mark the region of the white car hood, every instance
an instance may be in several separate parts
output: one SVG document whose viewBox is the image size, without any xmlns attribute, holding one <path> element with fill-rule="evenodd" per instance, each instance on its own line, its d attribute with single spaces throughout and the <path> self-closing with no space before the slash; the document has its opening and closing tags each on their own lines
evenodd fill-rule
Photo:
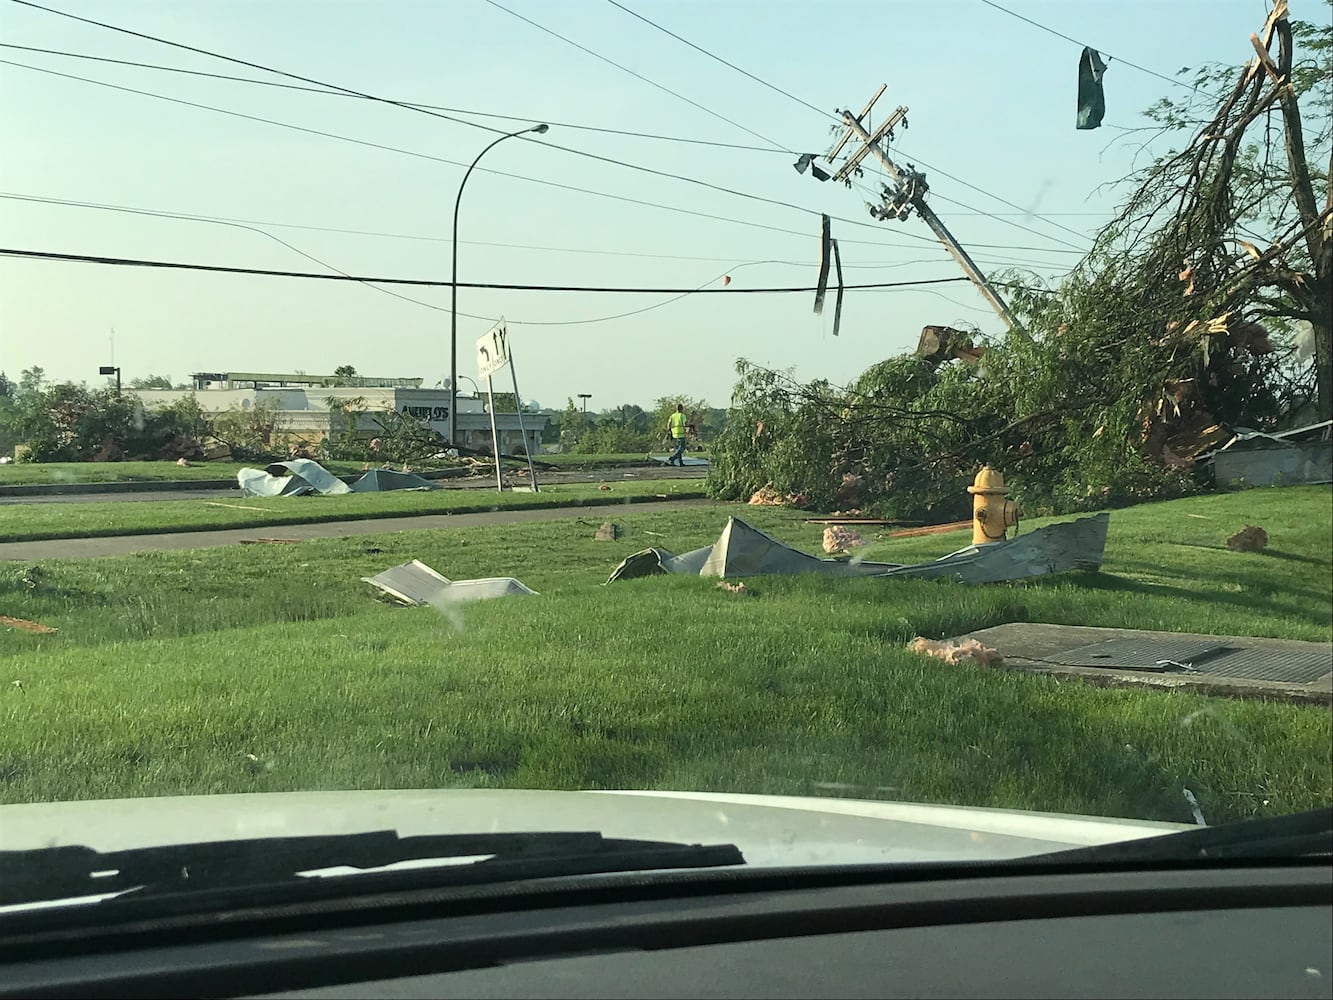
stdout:
<svg viewBox="0 0 1333 1000">
<path fill-rule="evenodd" d="M 0 851 L 82 844 L 103 851 L 208 841 L 395 830 L 402 836 L 455 833 L 593 831 L 610 838 L 633 838 L 709 844 L 735 843 L 751 866 L 774 866 L 996 860 L 1160 835 L 1191 827 L 1168 823 L 821 797 L 799 797 L 659 791 L 546 791 L 469 789 L 271 793 L 83 801 L 0 806 Z"/>
</svg>

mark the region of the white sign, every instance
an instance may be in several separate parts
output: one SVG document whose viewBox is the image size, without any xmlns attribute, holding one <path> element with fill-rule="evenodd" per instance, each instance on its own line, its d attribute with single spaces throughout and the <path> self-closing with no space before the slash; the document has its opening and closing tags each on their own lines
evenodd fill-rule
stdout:
<svg viewBox="0 0 1333 1000">
<path fill-rule="evenodd" d="M 504 368 L 509 362 L 509 352 L 505 325 L 502 319 L 486 334 L 476 341 L 477 355 L 478 377 L 485 378 Z"/>
</svg>

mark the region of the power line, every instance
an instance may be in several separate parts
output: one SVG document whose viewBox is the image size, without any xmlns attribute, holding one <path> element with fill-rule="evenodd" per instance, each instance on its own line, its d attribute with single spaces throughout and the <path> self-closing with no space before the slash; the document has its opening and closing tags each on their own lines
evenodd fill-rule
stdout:
<svg viewBox="0 0 1333 1000">
<path fill-rule="evenodd" d="M 824 110 L 753 74 L 675 33 L 615 0 L 607 0 L 615 7 L 697 51 L 741 74 L 767 88 L 820 114 L 827 115 L 835 120 L 840 121 L 836 115 Z"/>
<path fill-rule="evenodd" d="M 979 0 L 984 4 L 1050 34 L 1084 48 L 1097 48 L 1068 35 L 1063 34 L 1045 24 L 1027 17 L 991 0 Z M 1177 86 L 1183 87 L 1208 96 L 1214 96 L 1198 87 L 1119 57 L 1114 57 L 1102 50 L 1097 50 L 1106 57 L 1108 63 L 1114 58 L 1117 62 Z"/>
<path fill-rule="evenodd" d="M 451 281 L 384 277 L 343 274 L 332 274 L 201 264 L 145 259 L 73 254 L 28 249 L 0 248 L 0 256 L 49 261 L 276 277 L 427 287 L 451 287 Z M 745 288 L 670 288 L 552 285 L 464 282 L 459 281 L 456 287 L 478 290 L 498 290 L 561 293 L 682 295 L 687 294 L 773 294 L 812 293 L 818 290 L 813 286 Z M 846 291 L 891 288 L 905 288 L 968 281 L 965 276 L 843 285 Z"/>
<path fill-rule="evenodd" d="M 217 224 L 243 229 L 271 239 L 299 255 L 351 280 L 361 280 L 323 259 L 317 257 L 270 233 L 242 222 L 214 217 L 194 216 L 58 199 L 34 198 L 0 193 L 0 197 L 73 207 L 102 209 L 152 217 Z M 511 319 L 506 322 L 516 326 L 563 326 L 588 325 L 621 319 L 643 314 L 671 304 L 695 292 L 687 292 L 648 306 L 611 315 L 563 321 L 534 321 Z M 806 262 L 768 260 L 735 262 L 727 270 L 696 287 L 696 292 L 742 268 L 766 264 L 812 266 Z M 451 312 L 449 308 L 405 295 L 366 281 L 359 282 L 369 289 L 434 311 Z M 458 312 L 459 316 L 493 323 L 499 317 Z M 911 261 L 894 263 L 883 266 L 905 266 L 922 262 Z M 854 265 L 865 268 L 880 266 L 872 264 Z"/>
<path fill-rule="evenodd" d="M 417 151 L 361 139 L 191 101 L 36 66 L 0 59 L 0 63 L 180 105 L 283 128 L 459 167 L 467 167 L 466 163 Z M 683 214 L 705 219 L 807 238 L 812 238 L 810 233 L 678 207 L 505 171 L 478 166 L 478 172 L 504 177 L 621 202 Z M 907 245 L 872 241 L 844 240 L 841 242 L 890 247 Z M 839 220 L 874 229 L 878 227 L 849 220 Z M 913 234 L 901 234 L 913 239 L 931 241 Z M 795 206 L 802 212 L 817 213 Z"/>
<path fill-rule="evenodd" d="M 152 35 L 139 32 L 119 26 L 74 15 L 25 0 L 13 0 L 19 4 L 44 11 L 108 30 L 129 35 L 135 37 L 202 55 L 245 66 L 314 85 L 319 88 L 324 88 L 312 92 L 335 96 L 337 92 L 343 95 L 384 103 L 414 111 L 424 113 L 456 123 L 478 128 L 491 133 L 496 133 L 502 131 L 478 123 L 452 117 L 421 105 L 417 105 L 369 94 L 336 84 L 332 84 L 312 78 L 293 73 L 262 64 L 219 53 Z M 742 191 L 728 188 L 695 178 L 624 161 L 609 157 L 605 157 L 585 151 L 563 146 L 559 144 L 535 140 L 530 141 L 538 141 L 540 145 L 609 164 L 646 173 L 652 175 L 689 183 L 732 196 L 768 203 L 813 215 L 822 214 L 810 209 L 776 199 L 772 199 Z M 539 28 L 552 34 L 556 37 L 598 58 L 603 60 L 620 69 L 656 86 L 660 86 L 647 78 L 612 61 L 568 38 L 542 26 L 531 20 L 506 8 L 492 0 L 486 0 L 492 5 Z M 178 101 L 176 99 L 128 88 L 123 87 L 103 81 L 97 81 L 82 77 L 78 77 L 70 74 L 63 74 L 50 70 L 12 62 L 8 64 L 41 72 L 46 72 L 89 83 L 123 90 L 147 96 L 154 96 L 167 100 Z M 864 228 L 880 229 L 872 224 L 844 219 L 840 219 L 842 222 Z M 708 109 L 666 88 L 662 88 L 673 95 L 703 110 L 713 113 Z M 770 84 L 764 83 L 768 86 L 808 107 L 814 107 Z M 754 79 L 758 78 L 711 54 L 705 53 L 716 59 Z M 913 239 L 924 240 L 930 243 L 930 238 L 911 233 L 901 234 Z M 1049 239 L 1054 239 L 1028 227 L 1017 227 Z M 667 33 L 687 44 L 697 47 L 668 31 Z M 212 110 L 235 114 L 240 114 L 235 112 L 229 112 L 214 108 Z M 663 31 L 667 31 L 652 22 L 647 22 Z M 731 124 L 744 128 L 733 122 L 728 119 L 723 119 Z M 772 142 L 765 137 L 757 136 L 765 141 Z M 503 175 L 503 172 L 495 171 L 490 172 Z M 990 194 L 979 188 L 975 188 L 983 193 Z M 263 81 L 250 81 L 245 82 L 263 83 Z M 201 107 L 208 107 L 196 104 L 190 106 Z M 244 81 L 247 78 L 231 78 Z M 1075 233 L 1082 238 L 1087 239 L 1084 235 Z M 1005 202 L 1015 208 L 1012 203 Z M 1065 246 L 1072 246 L 1066 242 Z M 189 104 L 192 102 L 179 102 Z M 628 8 L 622 8 L 628 12 Z M 1063 242 L 1056 239 L 1055 242 Z M 575 188 L 573 190 L 584 190 Z"/>
<path fill-rule="evenodd" d="M 790 154 L 794 152 L 771 139 L 746 127 L 707 107 L 567 37 L 493 0 L 485 0 L 492 6 L 620 70 L 700 110 L 721 121 L 769 144 L 776 151 L 782 151 Z"/>
<path fill-rule="evenodd" d="M 610 4 L 694 50 L 800 105 L 821 115 L 842 123 L 840 115 L 826 111 L 803 99 L 742 68 L 711 51 L 689 40 L 626 6 L 617 0 L 607 0 Z M 920 158 L 912 157 L 917 162 L 938 174 L 994 199 L 1005 205 L 1023 211 L 1022 207 L 928 163 Z M 1041 219 L 1053 227 L 1072 234 L 1086 241 L 1087 235 L 1058 223 L 1050 222 L 1044 217 L 1025 211 L 1025 216 Z M 1001 216 L 973 209 L 979 214 L 1007 224 Z M 1049 239 L 1054 238 L 1028 227 L 1018 226 L 1024 230 Z M 904 156 L 911 155 L 903 151 Z"/>
<path fill-rule="evenodd" d="M 353 93 L 256 78 L 217 73 L 138 61 L 117 59 L 98 55 L 0 42 L 0 47 L 9 49 L 177 74 L 230 82 L 236 82 L 318 95 L 349 99 L 374 100 Z M 547 124 L 558 128 L 635 138 L 753 152 L 790 154 L 785 150 L 769 147 L 588 125 L 542 118 Z M 533 122 L 540 116 L 511 115 L 404 100 L 393 102 L 406 107 L 447 112 L 517 122 Z"/>
<path fill-rule="evenodd" d="M 362 230 L 193 213 L 0 191 L 0 199 L 46 205 L 101 210 L 154 218 L 232 224 L 245 228 L 257 226 L 370 237 L 448 243 L 449 237 Z M 671 260 L 705 263 L 727 263 L 735 261 L 735 257 L 718 257 L 509 243 L 490 241 L 473 241 L 460 240 L 461 244 L 476 246 L 569 254 L 573 253 L 632 258 Z M 844 262 L 843 269 L 876 269 L 934 263 L 928 260 Z M 1010 260 L 978 259 L 984 263 L 1019 266 L 1056 267 L 1048 262 Z M 815 267 L 815 261 L 772 260 L 743 262 L 744 267 L 755 262 L 785 266 Z"/>
</svg>

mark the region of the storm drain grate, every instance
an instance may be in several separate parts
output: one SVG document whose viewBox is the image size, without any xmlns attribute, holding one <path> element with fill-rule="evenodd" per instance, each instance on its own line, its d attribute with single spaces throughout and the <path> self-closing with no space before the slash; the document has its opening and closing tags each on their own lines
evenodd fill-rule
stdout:
<svg viewBox="0 0 1333 1000">
<path fill-rule="evenodd" d="M 1333 671 L 1333 647 L 1323 651 L 1289 651 L 1277 649 L 1234 648 L 1197 666 L 1199 672 L 1211 675 L 1253 680 L 1278 681 L 1292 683 L 1310 683 Z"/>
<path fill-rule="evenodd" d="M 1310 683 L 1333 671 L 1333 646 L 1320 650 L 1295 650 L 1251 648 L 1228 645 L 1217 640 L 1114 639 L 1047 656 L 1047 661 L 1070 666 L 1097 667 L 1157 672 L 1187 672 L 1240 679 L 1294 683 Z"/>
<path fill-rule="evenodd" d="M 1226 649 L 1225 643 L 1215 640 L 1171 640 L 1128 638 L 1110 640 L 1073 649 L 1045 657 L 1050 661 L 1064 665 L 1142 670 L 1161 672 L 1180 669 L 1176 664 L 1189 664 L 1197 667 L 1204 660 L 1218 655 Z"/>
</svg>

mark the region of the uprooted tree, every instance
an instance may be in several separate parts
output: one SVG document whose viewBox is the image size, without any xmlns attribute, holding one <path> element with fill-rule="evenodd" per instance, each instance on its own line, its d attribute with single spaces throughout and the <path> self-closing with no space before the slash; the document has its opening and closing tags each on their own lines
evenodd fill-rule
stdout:
<svg viewBox="0 0 1333 1000">
<path fill-rule="evenodd" d="M 1186 140 L 1125 180 L 1130 193 L 1087 257 L 1055 289 L 1033 290 L 1033 275 L 1013 275 L 1010 305 L 1026 331 L 997 338 L 958 338 L 963 350 L 941 351 L 939 336 L 924 337 L 918 355 L 885 360 L 845 387 L 806 382 L 741 361 L 729 422 L 714 449 L 710 489 L 718 497 L 743 498 L 765 486 L 821 509 L 856 506 L 898 516 L 946 520 L 967 513 L 966 486 L 982 463 L 997 464 L 1019 487 L 1018 498 L 1029 513 L 1060 512 L 1183 493 L 1199 488 L 1192 457 L 1223 438 L 1226 425 L 1271 428 L 1314 411 L 1327 418 L 1333 397 L 1328 386 L 1333 236 L 1329 171 L 1307 165 L 1310 152 L 1329 158 L 1333 27 L 1289 20 L 1280 0 L 1254 44 L 1259 54 L 1242 71 L 1213 67 L 1197 73 L 1195 96 L 1183 104 L 1162 101 L 1149 111 L 1159 133 Z M 1207 87 L 1220 79 L 1231 87 L 1205 110 Z"/>
</svg>

